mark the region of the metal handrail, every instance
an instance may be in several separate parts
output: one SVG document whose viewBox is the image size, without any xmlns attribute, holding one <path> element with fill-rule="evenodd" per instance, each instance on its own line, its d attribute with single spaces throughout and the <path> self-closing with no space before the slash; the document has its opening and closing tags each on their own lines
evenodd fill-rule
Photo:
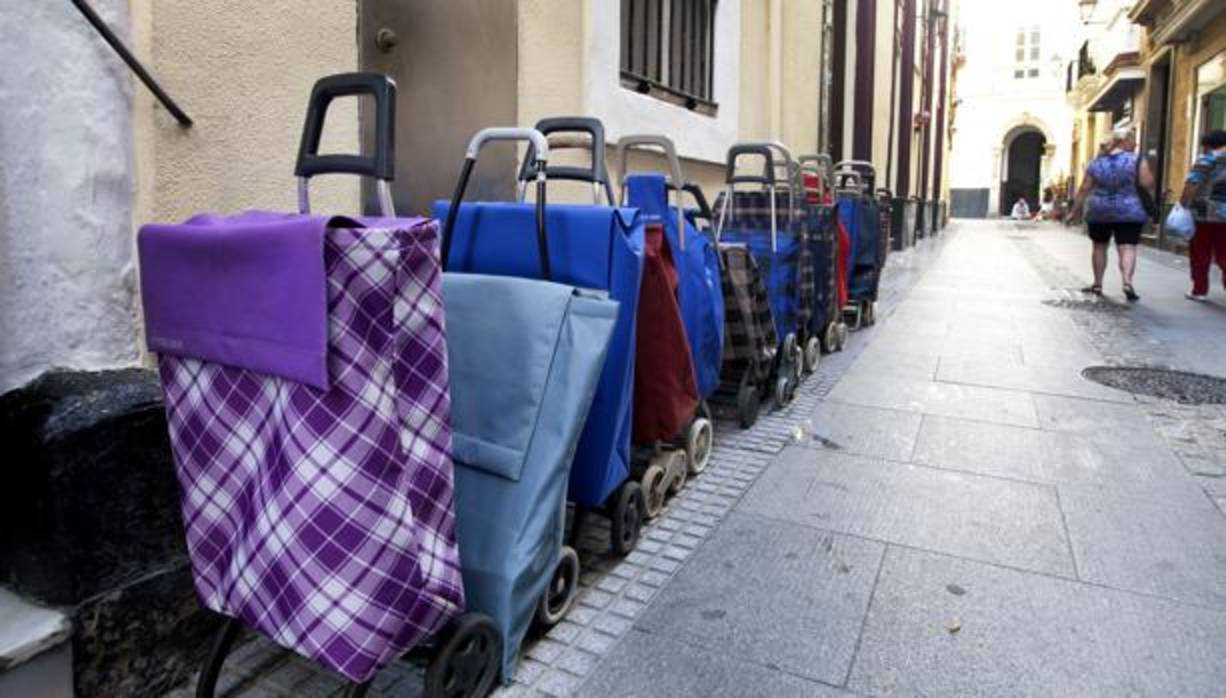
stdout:
<svg viewBox="0 0 1226 698">
<path fill-rule="evenodd" d="M 183 128 L 190 128 L 194 122 L 161 87 L 123 43 L 85 0 L 70 0 L 94 28 L 171 114 Z"/>
</svg>

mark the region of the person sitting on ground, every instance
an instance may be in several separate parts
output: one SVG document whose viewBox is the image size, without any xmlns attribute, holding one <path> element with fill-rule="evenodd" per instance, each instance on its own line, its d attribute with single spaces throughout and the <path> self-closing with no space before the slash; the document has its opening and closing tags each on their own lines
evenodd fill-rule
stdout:
<svg viewBox="0 0 1226 698">
<path fill-rule="evenodd" d="M 1192 301 L 1203 301 L 1208 297 L 1211 265 L 1215 260 L 1223 274 L 1223 284 L 1226 285 L 1226 130 L 1217 130 L 1206 135 L 1202 141 L 1202 153 L 1187 176 L 1180 202 L 1190 210 L 1196 222 L 1196 230 L 1189 244 L 1189 258 L 1192 289 L 1184 295 Z"/>
<path fill-rule="evenodd" d="M 1012 219 L 1017 220 L 1028 220 L 1030 217 L 1030 209 L 1024 197 L 1017 200 L 1013 206 L 1011 214 Z"/>
<path fill-rule="evenodd" d="M 1128 301 L 1134 302 L 1140 299 L 1132 284 L 1136 265 L 1136 247 L 1140 240 L 1142 229 L 1149 218 L 1138 192 L 1138 184 L 1153 196 L 1155 181 L 1147 160 L 1136 153 L 1136 135 L 1130 128 L 1121 128 L 1113 133 L 1109 152 L 1096 158 L 1089 164 L 1070 214 L 1070 221 L 1076 226 L 1083 218 L 1087 223 L 1089 237 L 1093 240 L 1092 263 L 1094 281 L 1083 292 L 1101 295 L 1110 241 L 1115 240 L 1124 293 Z"/>
</svg>

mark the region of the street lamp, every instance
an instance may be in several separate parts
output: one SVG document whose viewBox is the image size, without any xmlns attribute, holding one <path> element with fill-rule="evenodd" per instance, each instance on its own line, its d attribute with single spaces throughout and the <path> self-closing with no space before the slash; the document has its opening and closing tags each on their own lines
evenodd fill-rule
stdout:
<svg viewBox="0 0 1226 698">
<path fill-rule="evenodd" d="M 1097 5 L 1097 0 L 1078 0 L 1078 4 L 1081 20 L 1084 24 L 1088 24 L 1093 16 Z"/>
</svg>

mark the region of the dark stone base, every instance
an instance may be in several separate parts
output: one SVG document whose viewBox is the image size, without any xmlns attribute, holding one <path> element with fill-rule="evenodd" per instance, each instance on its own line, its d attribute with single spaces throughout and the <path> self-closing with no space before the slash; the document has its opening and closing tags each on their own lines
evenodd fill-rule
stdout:
<svg viewBox="0 0 1226 698">
<path fill-rule="evenodd" d="M 220 617 L 200 606 L 192 586 L 190 568 L 185 561 L 83 603 L 73 615 L 74 633 L 73 642 L 75 689 L 77 696 L 159 697 L 186 681 L 200 668 L 214 635 L 220 626 Z"/>
<path fill-rule="evenodd" d="M 151 371 L 132 369 L 100 372 L 50 371 L 26 386 L 0 396 L 0 431 L 6 451 L 5 483 L 0 488 L 0 583 L 48 605 L 70 606 L 138 578 L 185 555 L 177 488 L 159 382 Z"/>
<path fill-rule="evenodd" d="M 78 696 L 160 696 L 198 669 L 218 620 L 200 607 L 192 585 L 180 515 L 178 488 L 158 379 L 152 371 L 131 369 L 99 372 L 50 371 L 28 385 L 0 396 L 0 438 L 5 446 L 5 480 L 0 487 L 0 584 L 47 605 L 63 607 L 72 620 L 75 685 Z"/>
</svg>

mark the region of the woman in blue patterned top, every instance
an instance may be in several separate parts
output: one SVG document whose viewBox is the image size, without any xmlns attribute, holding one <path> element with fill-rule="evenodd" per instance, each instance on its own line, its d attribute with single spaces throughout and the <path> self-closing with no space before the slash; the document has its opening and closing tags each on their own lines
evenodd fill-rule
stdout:
<svg viewBox="0 0 1226 698">
<path fill-rule="evenodd" d="M 1189 245 L 1190 269 L 1193 287 L 1185 296 L 1191 300 L 1204 301 L 1209 293 L 1209 277 L 1211 265 L 1214 260 L 1223 271 L 1223 280 L 1226 285 L 1226 131 L 1218 130 L 1206 135 L 1202 142 L 1204 150 L 1187 176 L 1181 203 L 1191 210 L 1196 220 L 1196 231 Z"/>
<path fill-rule="evenodd" d="M 1110 242 L 1115 239 L 1125 297 L 1130 301 L 1140 300 L 1132 284 L 1136 261 L 1136 249 L 1144 225 L 1150 218 L 1140 197 L 1138 186 L 1143 187 L 1153 196 L 1155 181 L 1147 160 L 1136 154 L 1136 137 L 1132 129 L 1119 129 L 1114 132 L 1107 152 L 1094 159 L 1088 167 L 1075 201 L 1072 217 L 1074 224 L 1084 218 L 1093 244 L 1092 263 L 1094 284 L 1082 290 L 1101 296 Z"/>
</svg>

